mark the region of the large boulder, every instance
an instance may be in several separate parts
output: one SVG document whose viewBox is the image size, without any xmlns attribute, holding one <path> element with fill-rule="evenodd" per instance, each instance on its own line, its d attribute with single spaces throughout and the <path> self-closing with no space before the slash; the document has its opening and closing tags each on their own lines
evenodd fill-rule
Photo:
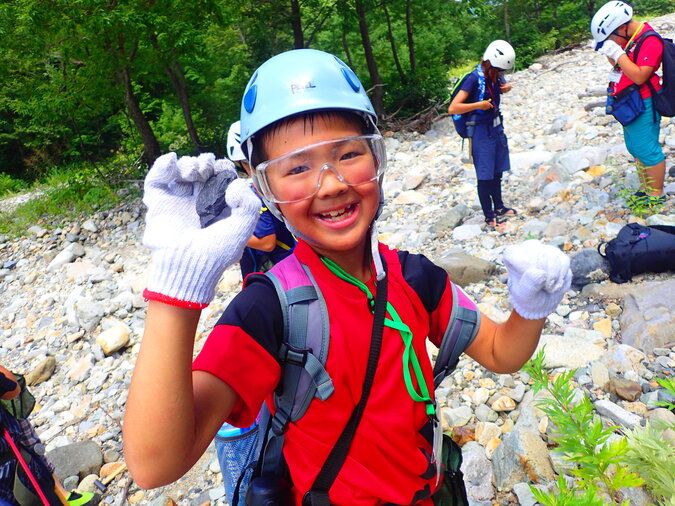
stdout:
<svg viewBox="0 0 675 506">
<path fill-rule="evenodd" d="M 58 447 L 47 453 L 46 458 L 54 467 L 54 472 L 57 477 L 62 480 L 67 477 L 77 475 L 82 479 L 86 476 L 92 474 L 97 475 L 103 463 L 103 456 L 100 448 L 94 441 L 84 441 Z"/>
<path fill-rule="evenodd" d="M 437 234 L 451 230 L 460 225 L 469 212 L 469 208 L 464 204 L 460 203 L 444 212 L 431 228 Z"/>
<path fill-rule="evenodd" d="M 469 284 L 485 280 L 491 276 L 495 269 L 495 265 L 483 259 L 469 255 L 460 249 L 449 250 L 442 258 L 437 261 L 438 265 L 447 271 L 452 281 L 460 286 L 465 286 Z"/>
<path fill-rule="evenodd" d="M 603 349 L 589 340 L 574 336 L 568 335 L 563 336 L 551 335 L 542 335 L 537 350 L 545 349 L 545 367 L 550 368 L 562 367 L 569 368 L 578 368 L 583 367 L 594 361 L 599 359 L 603 354 Z"/>
<path fill-rule="evenodd" d="M 609 271 L 609 262 L 599 254 L 595 248 L 586 248 L 573 255 L 570 260 L 570 266 L 573 275 L 572 282 L 572 286 L 577 290 L 590 283 L 607 279 Z"/>
<path fill-rule="evenodd" d="M 462 463 L 461 470 L 463 474 L 467 492 L 467 496 L 470 502 L 477 502 L 488 501 L 488 505 L 494 496 L 494 490 L 492 485 L 493 479 L 493 472 L 491 464 L 486 455 L 485 450 L 481 445 L 471 440 L 462 447 Z"/>
<path fill-rule="evenodd" d="M 496 487 L 501 491 L 512 489 L 515 484 L 527 481 L 531 479 L 545 482 L 555 480 L 555 475 L 550 462 L 546 443 L 542 440 L 537 431 L 524 426 L 516 426 L 513 431 L 504 436 L 502 444 L 496 450 L 492 459 L 492 465 Z"/>
<path fill-rule="evenodd" d="M 673 302 L 675 298 L 675 279 L 669 279 L 663 282 L 649 283 L 626 294 L 624 301 L 624 310 L 620 321 L 621 325 L 622 342 L 630 345 L 646 353 L 652 353 L 655 348 L 668 348 L 675 345 L 675 306 Z"/>
</svg>

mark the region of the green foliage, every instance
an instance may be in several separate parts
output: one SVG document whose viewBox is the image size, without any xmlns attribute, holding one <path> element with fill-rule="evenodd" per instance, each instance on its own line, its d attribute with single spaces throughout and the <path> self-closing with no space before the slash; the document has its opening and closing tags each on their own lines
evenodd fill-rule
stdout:
<svg viewBox="0 0 675 506">
<path fill-rule="evenodd" d="M 627 439 L 620 437 L 613 437 L 616 427 L 605 427 L 599 417 L 595 414 L 589 398 L 584 394 L 579 396 L 572 385 L 575 370 L 562 372 L 551 381 L 544 366 L 545 349 L 541 349 L 523 368 L 534 381 L 533 387 L 534 393 L 545 390 L 551 395 L 537 401 L 537 405 L 549 418 L 556 430 L 553 439 L 566 460 L 575 464 L 576 468 L 572 472 L 576 479 L 575 489 L 594 491 L 594 495 L 608 495 L 614 504 L 622 504 L 620 488 L 640 486 L 643 482 L 639 476 L 627 468 L 625 460 L 628 449 Z M 564 493 L 548 493 L 551 502 Z M 550 502 L 550 504 L 582 504 Z"/>
<path fill-rule="evenodd" d="M 555 494 L 544 492 L 535 487 L 529 487 L 537 502 L 545 506 L 604 506 L 604 501 L 597 497 L 595 488 L 586 488 L 581 495 L 577 489 L 569 487 L 565 477 L 560 475 L 556 483 L 557 489 Z"/>
<path fill-rule="evenodd" d="M 6 195 L 12 193 L 18 192 L 25 189 L 27 185 L 24 181 L 20 179 L 14 178 L 11 175 L 0 172 L 0 196 Z"/>
<path fill-rule="evenodd" d="M 625 461 L 644 479 L 645 484 L 660 505 L 675 505 L 675 465 L 675 446 L 667 440 L 664 441 L 664 430 L 675 430 L 675 425 L 656 422 L 627 432 L 627 441 L 628 449 Z"/>
<path fill-rule="evenodd" d="M 128 184 L 127 177 L 140 177 L 141 166 L 128 158 L 118 156 L 105 164 L 75 164 L 64 167 L 52 167 L 41 181 L 34 183 L 30 190 L 35 196 L 9 213 L 0 213 L 0 233 L 15 235 L 23 233 L 30 226 L 41 223 L 51 223 L 75 217 L 82 214 L 113 207 L 120 199 L 118 190 Z"/>
<path fill-rule="evenodd" d="M 631 211 L 632 215 L 642 218 L 650 215 L 657 214 L 664 208 L 664 202 L 661 200 L 648 195 L 636 195 L 634 190 L 627 187 L 622 187 L 617 193 L 620 198 L 623 199 L 626 205 Z"/>
<path fill-rule="evenodd" d="M 660 385 L 665 388 L 668 393 L 673 397 L 675 397 L 675 378 L 670 378 L 665 377 L 661 378 L 656 378 L 656 382 Z M 675 410 L 675 404 L 667 401 L 660 401 L 656 404 L 663 407 L 671 411 Z"/>
<path fill-rule="evenodd" d="M 310 47 L 332 52 L 350 64 L 371 94 L 381 89 L 384 119 L 400 120 L 443 102 L 448 98 L 448 69 L 475 66 L 488 42 L 496 38 L 509 39 L 517 51 L 517 66 L 522 69 L 545 51 L 562 48 L 589 37 L 588 24 L 597 4 L 589 1 L 535 2 L 528 0 L 466 0 L 447 2 L 432 0 L 359 0 L 365 12 L 360 20 L 355 0 L 293 0 L 282 2 L 196 0 L 190 3 L 173 0 L 111 2 L 102 0 L 26 0 L 0 3 L 0 133 L 0 171 L 24 179 L 42 179 L 51 166 L 100 162 L 123 152 L 156 156 L 158 151 L 176 150 L 183 154 L 209 150 L 221 155 L 228 124 L 238 119 L 242 91 L 253 70 L 270 56 L 295 47 Z M 669 0 L 636 0 L 636 14 L 642 17 L 671 10 Z M 365 22 L 381 84 L 375 89 L 359 21 Z"/>
</svg>

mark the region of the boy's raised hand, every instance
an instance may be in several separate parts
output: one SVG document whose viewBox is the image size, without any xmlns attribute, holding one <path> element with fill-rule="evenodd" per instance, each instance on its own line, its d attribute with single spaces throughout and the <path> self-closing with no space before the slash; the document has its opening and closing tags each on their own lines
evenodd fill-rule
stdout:
<svg viewBox="0 0 675 506">
<path fill-rule="evenodd" d="M 208 179 L 224 171 L 235 172 L 234 165 L 228 160 L 216 160 L 214 154 L 206 153 L 196 157 L 183 156 L 178 160 L 175 153 L 168 153 L 157 159 L 145 179 L 143 203 L 147 206 L 146 225 L 143 243 L 152 250 L 152 262 L 145 297 L 178 306 L 199 309 L 205 307 L 213 298 L 216 286 L 225 268 L 239 260 L 247 240 L 251 236 L 259 215 L 260 202 L 244 180 L 236 179 L 227 187 L 225 198 L 232 215 L 202 229 L 195 206 L 198 194 Z"/>
<path fill-rule="evenodd" d="M 571 284 L 572 275 L 568 256 L 555 247 L 543 244 L 537 240 L 529 240 L 519 244 L 510 246 L 504 251 L 503 260 L 508 271 L 508 284 L 510 299 L 516 312 L 525 318 L 533 320 L 543 318 L 554 311 Z"/>
</svg>

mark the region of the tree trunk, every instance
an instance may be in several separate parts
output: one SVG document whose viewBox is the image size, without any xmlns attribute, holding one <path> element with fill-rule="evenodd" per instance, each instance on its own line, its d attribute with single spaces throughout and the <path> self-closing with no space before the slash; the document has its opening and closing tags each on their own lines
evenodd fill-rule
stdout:
<svg viewBox="0 0 675 506">
<path fill-rule="evenodd" d="M 197 152 L 201 152 L 202 145 L 192 118 L 184 72 L 180 62 L 176 60 L 164 65 L 165 71 L 169 77 L 180 102 L 188 133 Z"/>
<path fill-rule="evenodd" d="M 144 115 L 133 92 L 129 67 L 126 65 L 120 69 L 119 74 L 120 79 L 124 87 L 125 95 L 125 102 L 129 113 L 141 137 L 145 152 L 144 155 L 145 161 L 150 165 L 159 157 L 161 153 L 159 144 L 155 136 L 151 126 Z"/>
<path fill-rule="evenodd" d="M 410 65 L 410 71 L 413 76 L 416 72 L 416 61 L 414 40 L 412 18 L 411 4 L 411 0 L 406 0 L 406 24 L 408 44 L 409 55 Z"/>
<path fill-rule="evenodd" d="M 504 28 L 505 34 L 507 41 L 510 41 L 510 33 L 509 12 L 508 8 L 509 8 L 508 0 L 504 0 L 503 5 L 504 24 Z"/>
<path fill-rule="evenodd" d="M 376 61 L 374 57 L 373 51 L 366 19 L 365 9 L 361 0 L 355 0 L 355 8 L 358 18 L 358 22 L 367 65 L 373 89 L 373 93 L 372 100 L 375 111 L 378 116 L 382 116 L 384 111 L 383 108 L 383 88 Z"/>
<path fill-rule="evenodd" d="M 400 82 L 405 85 L 406 82 L 406 77 L 401 66 L 398 55 L 395 40 L 393 34 L 390 16 L 386 4 L 386 0 L 382 0 L 381 6 L 385 15 L 387 26 L 387 36 L 389 40 L 392 52 L 393 59 L 399 76 Z"/>
<path fill-rule="evenodd" d="M 302 26 L 301 12 L 299 2 L 299 0 L 291 0 L 291 20 L 294 38 L 294 49 L 300 49 L 304 48 L 304 36 Z"/>
<path fill-rule="evenodd" d="M 343 24 L 342 31 L 342 46 L 346 56 L 349 67 L 353 69 L 354 67 L 346 36 L 346 28 Z"/>
</svg>

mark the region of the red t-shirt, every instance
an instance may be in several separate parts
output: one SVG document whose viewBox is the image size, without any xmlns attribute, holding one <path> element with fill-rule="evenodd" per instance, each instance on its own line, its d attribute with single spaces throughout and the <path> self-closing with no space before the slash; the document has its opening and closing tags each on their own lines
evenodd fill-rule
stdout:
<svg viewBox="0 0 675 506">
<path fill-rule="evenodd" d="M 330 491 L 330 502 L 337 505 L 414 504 L 432 505 L 431 495 L 435 488 L 435 470 L 431 463 L 432 443 L 431 423 L 422 403 L 413 401 L 406 390 L 402 369 L 403 342 L 399 332 L 385 326 L 381 353 L 369 400 L 351 446 L 347 459 Z M 289 425 L 285 438 L 284 453 L 294 486 L 297 505 L 312 484 L 360 398 L 369 352 L 373 317 L 368 306 L 366 296 L 356 287 L 336 277 L 305 242 L 299 241 L 294 253 L 310 270 L 325 299 L 329 315 L 331 337 L 326 367 L 335 387 L 334 393 L 324 402 L 314 398 L 303 418 Z M 233 299 L 194 362 L 193 369 L 209 372 L 226 383 L 237 392 L 240 398 L 227 422 L 240 427 L 252 423 L 264 399 L 272 407 L 272 393 L 280 378 L 280 366 L 275 357 L 282 338 L 283 328 L 278 299 L 272 285 L 263 280 L 251 283 Z M 419 359 L 429 391 L 433 392 L 432 366 L 426 348 L 426 338 L 439 345 L 450 319 L 452 308 L 452 291 L 447 273 L 423 256 L 394 251 L 383 245 L 379 246 L 388 266 L 388 299 L 413 334 L 413 346 Z M 374 282 L 369 282 L 369 287 L 374 294 Z"/>
<path fill-rule="evenodd" d="M 649 66 L 654 68 L 654 74 L 649 78 L 656 91 L 661 90 L 660 77 L 656 72 L 661 65 L 663 53 L 663 44 L 656 36 L 650 36 L 645 39 L 641 46 L 638 56 L 638 61 L 635 61 L 634 55 L 634 51 L 637 44 L 634 44 L 628 52 L 629 59 L 639 66 Z M 621 76 L 618 82 L 614 86 L 613 95 L 616 95 L 629 86 L 636 83 L 631 80 L 621 71 Z M 652 97 L 648 86 L 645 82 L 640 88 L 640 94 L 643 99 Z M 642 33 L 654 29 L 646 22 L 642 29 L 633 39 L 638 42 Z"/>
</svg>

